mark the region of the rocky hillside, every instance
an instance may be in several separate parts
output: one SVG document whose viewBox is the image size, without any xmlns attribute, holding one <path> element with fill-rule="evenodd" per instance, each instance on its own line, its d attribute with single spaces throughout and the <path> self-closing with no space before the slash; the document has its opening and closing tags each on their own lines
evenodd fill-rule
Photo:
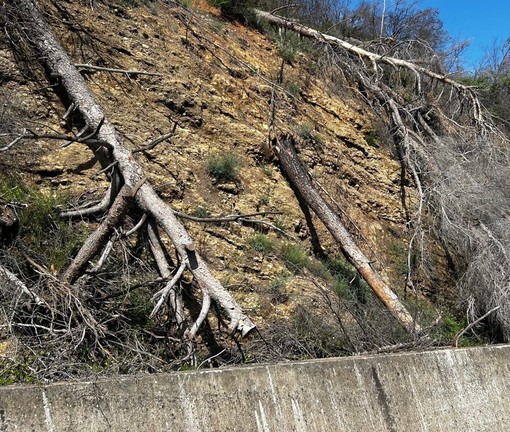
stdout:
<svg viewBox="0 0 510 432">
<path fill-rule="evenodd" d="M 403 199 L 416 200 L 414 185 L 392 152 L 392 137 L 386 126 L 388 119 L 380 117 L 352 83 L 330 79 L 333 73 L 308 46 L 297 40 L 283 50 L 270 34 L 222 17 L 218 9 L 198 0 L 189 8 L 171 2 L 132 6 L 123 2 L 43 2 L 45 17 L 75 64 L 136 71 L 131 73 L 92 69 L 85 66 L 78 67 L 110 121 L 130 150 L 139 150 L 158 137 L 175 129 L 175 135 L 150 149 L 133 154 L 159 195 L 177 211 L 199 218 L 246 214 L 248 221 L 204 222 L 182 219 L 209 266 L 261 331 L 241 344 L 249 361 L 352 353 L 410 340 L 345 262 L 337 246 L 318 219 L 306 216 L 269 146 L 272 103 L 277 102 L 273 129 L 296 137 L 298 152 L 316 185 L 343 220 L 363 251 L 424 325 L 434 322 L 441 335 L 451 337 L 459 325 L 445 308 L 455 304 L 443 250 L 431 244 L 416 290 L 406 289 L 409 233 Z M 3 198 L 8 199 L 14 174 L 22 184 L 48 197 L 67 197 L 63 204 L 77 205 L 103 196 L 109 184 L 93 154 L 81 143 L 62 146 L 62 142 L 43 138 L 24 142 L 1 154 Z M 67 135 L 73 129 L 72 116 L 64 121 L 65 108 L 41 71 L 26 58 L 16 57 L 6 36 L 0 47 L 0 93 L 5 107 L 4 120 L 13 126 Z M 210 316 L 208 326 L 215 333 L 217 352 L 204 345 L 200 359 L 228 350 L 231 361 L 239 360 L 236 345 L 227 334 L 214 330 L 218 320 Z M 146 277 L 127 267 L 122 286 L 141 284 Z M 63 263 L 47 257 L 31 257 L 51 271 L 58 272 Z M 144 314 L 152 308 L 150 298 L 157 289 L 147 284 L 142 298 Z M 5 332 L 5 352 L 15 352 L 16 333 Z M 97 222 L 88 219 L 76 225 L 82 233 L 91 231 Z M 111 259 L 129 262 L 128 252 L 119 246 Z M 3 248 L 4 261 L 17 252 L 18 244 Z M 21 226 L 20 242 L 28 235 Z M 143 322 L 149 333 L 152 323 Z"/>
</svg>

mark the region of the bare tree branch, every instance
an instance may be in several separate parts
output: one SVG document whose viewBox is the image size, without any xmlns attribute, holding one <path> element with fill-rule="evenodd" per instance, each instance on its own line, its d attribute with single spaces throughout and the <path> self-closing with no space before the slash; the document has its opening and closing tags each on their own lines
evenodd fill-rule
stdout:
<svg viewBox="0 0 510 432">
<path fill-rule="evenodd" d="M 84 69 L 100 71 L 104 71 L 114 73 L 122 73 L 128 75 L 144 75 L 161 77 L 165 75 L 159 73 L 155 73 L 144 71 L 128 70 L 124 69 L 112 68 L 98 66 L 87 64 L 75 64 L 74 66 L 79 69 Z"/>
</svg>

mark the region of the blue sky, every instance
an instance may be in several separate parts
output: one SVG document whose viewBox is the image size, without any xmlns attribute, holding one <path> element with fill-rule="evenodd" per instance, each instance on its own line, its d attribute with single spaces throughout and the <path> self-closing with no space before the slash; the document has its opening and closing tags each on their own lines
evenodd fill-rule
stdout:
<svg viewBox="0 0 510 432">
<path fill-rule="evenodd" d="M 434 8 L 439 10 L 440 18 L 449 34 L 456 39 L 470 41 L 470 46 L 463 55 L 464 67 L 470 70 L 476 69 L 481 63 L 485 51 L 497 42 L 501 44 L 510 36 L 510 0 L 416 0 L 419 9 Z M 386 0 L 387 7 L 391 8 L 396 0 Z M 360 0 L 350 0 L 351 7 L 357 5 Z M 382 5 L 384 0 L 373 0 Z M 415 0 L 407 0 L 411 3 Z"/>
<path fill-rule="evenodd" d="M 468 69 L 478 66 L 482 59 L 484 52 L 497 41 L 502 44 L 510 35 L 510 0 L 422 0 L 420 5 L 424 8 L 430 7 L 438 9 L 445 28 L 454 38 L 467 39 L 471 42 L 471 46 L 467 49 L 464 55 Z"/>
</svg>

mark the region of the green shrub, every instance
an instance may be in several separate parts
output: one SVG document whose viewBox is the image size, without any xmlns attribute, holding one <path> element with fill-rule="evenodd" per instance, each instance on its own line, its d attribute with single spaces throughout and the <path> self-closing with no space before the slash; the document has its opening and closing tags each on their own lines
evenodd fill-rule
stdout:
<svg viewBox="0 0 510 432">
<path fill-rule="evenodd" d="M 308 255 L 306 251 L 301 245 L 289 243 L 287 243 L 282 246 L 281 252 L 283 260 L 288 269 L 294 273 L 298 273 L 302 271 L 306 266 L 309 260 Z"/>
<path fill-rule="evenodd" d="M 256 251 L 260 252 L 267 253 L 271 252 L 274 248 L 274 244 L 272 240 L 268 237 L 262 233 L 258 233 L 253 236 L 249 239 L 249 245 Z"/>
<path fill-rule="evenodd" d="M 280 304 L 284 303 L 288 301 L 289 297 L 288 295 L 284 293 L 284 290 L 288 280 L 288 275 L 285 271 L 277 274 L 275 278 L 272 282 L 269 290 L 270 298 L 271 303 L 277 305 L 275 304 Z"/>
<path fill-rule="evenodd" d="M 465 328 L 466 324 L 464 320 L 460 320 L 458 319 L 450 313 L 446 312 L 443 316 L 436 331 L 434 335 L 437 339 L 446 341 L 450 341 L 461 331 Z"/>
<path fill-rule="evenodd" d="M 285 62 L 290 64 L 295 61 L 302 47 L 302 43 L 300 35 L 294 32 L 285 30 L 279 33 L 278 34 L 276 41 L 277 46 L 279 54 Z"/>
<path fill-rule="evenodd" d="M 256 2 L 255 0 L 208 0 L 209 4 L 213 6 L 218 7 L 221 9 L 222 14 L 229 18 L 238 20 L 242 21 L 246 23 L 256 23 L 257 21 L 256 17 L 252 9 Z"/>
<path fill-rule="evenodd" d="M 209 213 L 206 207 L 200 205 L 196 207 L 192 215 L 199 218 L 204 218 L 208 217 Z"/>
<path fill-rule="evenodd" d="M 230 153 L 226 153 L 226 154 L 214 156 L 208 159 L 207 164 L 207 170 L 209 175 L 219 180 L 234 181 L 238 179 L 240 168 L 240 161 L 237 155 Z"/>
<path fill-rule="evenodd" d="M 343 259 L 329 259 L 326 264 L 336 281 L 333 288 L 339 297 L 345 300 L 352 300 L 365 305 L 368 301 L 370 289 L 364 280 L 359 275 L 354 267 Z"/>
<path fill-rule="evenodd" d="M 407 275 L 409 271 L 408 260 L 408 253 L 407 249 L 403 243 L 397 241 L 393 241 L 389 243 L 388 248 L 392 263 L 393 266 L 396 272 L 401 275 Z"/>
<path fill-rule="evenodd" d="M 8 361 L 0 361 L 0 386 L 20 383 L 31 384 L 35 382 L 35 378 L 33 374 L 33 370 L 30 366 L 30 361 L 24 362 L 20 362 L 12 363 Z"/>
<path fill-rule="evenodd" d="M 299 127 L 299 132 L 300 137 L 306 141 L 314 142 L 319 144 L 323 144 L 323 141 L 319 134 L 315 131 L 314 127 L 311 123 L 305 122 L 306 123 L 302 123 Z"/>
<path fill-rule="evenodd" d="M 314 275 L 324 280 L 328 281 L 332 277 L 328 267 L 323 261 L 313 258 L 308 260 L 306 264 L 306 268 Z"/>
<path fill-rule="evenodd" d="M 17 211 L 20 225 L 19 237 L 23 242 L 25 247 L 45 261 L 45 265 L 57 271 L 61 270 L 75 250 L 79 248 L 86 237 L 86 231 L 82 228 L 80 229 L 59 217 L 58 207 L 65 205 L 68 201 L 68 195 L 58 191 L 49 193 L 30 187 L 16 177 L 0 177 L 0 194 L 6 201 L 17 201 L 23 204 Z"/>
<path fill-rule="evenodd" d="M 270 197 L 268 193 L 264 193 L 260 198 L 258 202 L 259 202 L 259 205 L 264 206 L 265 206 L 269 205 L 270 201 Z"/>
<path fill-rule="evenodd" d="M 285 91 L 289 94 L 294 97 L 298 97 L 301 91 L 301 87 L 296 83 L 292 81 L 286 81 L 284 87 Z"/>
<path fill-rule="evenodd" d="M 186 8 L 188 8 L 192 6 L 192 0 L 178 0 L 181 5 Z"/>
<path fill-rule="evenodd" d="M 364 138 L 367 144 L 372 147 L 379 148 L 380 146 L 380 137 L 378 131 L 374 130 L 369 130 L 371 131 L 366 132 L 364 136 Z"/>
</svg>

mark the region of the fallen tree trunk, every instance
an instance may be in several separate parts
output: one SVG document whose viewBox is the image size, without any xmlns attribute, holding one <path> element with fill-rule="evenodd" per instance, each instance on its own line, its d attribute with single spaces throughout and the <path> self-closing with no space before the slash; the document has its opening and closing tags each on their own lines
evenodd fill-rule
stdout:
<svg viewBox="0 0 510 432">
<path fill-rule="evenodd" d="M 338 244 L 348 261 L 352 264 L 367 283 L 379 299 L 409 334 L 420 333 L 421 329 L 404 305 L 372 266 L 369 260 L 357 245 L 338 216 L 312 185 L 308 174 L 302 165 L 294 148 L 292 137 L 287 136 L 280 139 L 275 139 L 273 144 L 280 162 L 284 171 L 293 185 L 299 192 L 306 203 L 316 214 L 324 224 Z"/>
<path fill-rule="evenodd" d="M 448 85 L 455 89 L 464 96 L 471 102 L 472 110 L 472 115 L 475 122 L 480 123 L 484 121 L 482 109 L 479 99 L 472 88 L 457 82 L 445 75 L 439 74 L 424 67 L 408 61 L 390 56 L 382 55 L 368 51 L 351 43 L 330 35 L 325 34 L 316 30 L 293 21 L 272 14 L 258 9 L 254 9 L 256 16 L 271 23 L 291 30 L 305 37 L 314 39 L 326 44 L 336 47 L 339 47 L 356 56 L 369 59 L 375 67 L 379 63 L 385 64 L 394 67 L 401 67 L 413 72 L 417 78 L 418 90 L 421 94 L 421 83 L 420 74 Z"/>
<path fill-rule="evenodd" d="M 25 35 L 26 41 L 32 48 L 50 76 L 57 79 L 70 104 L 73 104 L 87 126 L 94 138 L 93 142 L 84 141 L 98 157 L 104 166 L 115 164 L 112 168 L 120 174 L 124 184 L 134 192 L 134 202 L 145 212 L 154 218 L 171 240 L 176 250 L 180 262 L 185 264 L 202 290 L 204 299 L 211 299 L 226 313 L 230 320 L 229 331 L 239 331 L 243 337 L 256 327 L 231 295 L 212 274 L 202 258 L 195 250 L 192 239 L 174 214 L 170 206 L 159 197 L 145 177 L 142 168 L 134 158 L 131 151 L 121 142 L 115 129 L 106 117 L 87 84 L 44 20 L 34 0 L 17 0 L 13 6 L 18 17 L 16 24 L 20 33 Z"/>
</svg>

